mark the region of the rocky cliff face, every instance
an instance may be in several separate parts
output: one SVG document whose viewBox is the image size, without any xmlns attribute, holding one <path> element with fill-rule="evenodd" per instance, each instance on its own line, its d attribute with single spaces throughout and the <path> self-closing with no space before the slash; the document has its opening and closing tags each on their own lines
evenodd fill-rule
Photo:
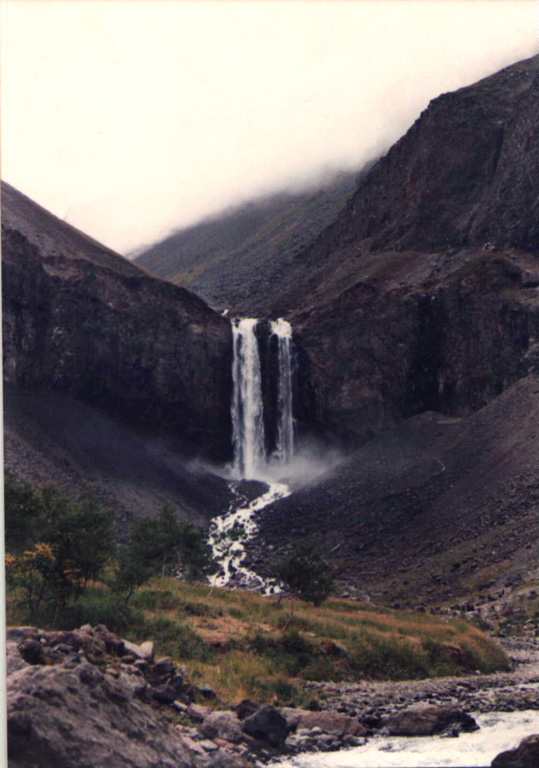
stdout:
<svg viewBox="0 0 539 768">
<path fill-rule="evenodd" d="M 341 215 L 299 258 L 281 286 L 265 299 L 261 312 L 287 315 L 298 331 L 309 362 L 315 405 L 310 418 L 343 439 L 354 441 L 398 419 L 430 408 L 458 415 L 472 413 L 536 366 L 539 322 L 539 173 L 539 58 L 517 64 L 470 87 L 436 98 L 404 137 L 372 168 Z"/>
<path fill-rule="evenodd" d="M 152 432 L 175 434 L 184 452 L 195 452 L 223 459 L 230 453 L 231 334 L 229 324 L 195 296 L 180 288 L 151 277 L 143 271 L 60 221 L 5 184 L 2 188 L 2 229 L 4 340 L 4 376 L 7 382 L 27 390 L 52 390 L 66 393 L 101 408 L 113 415 Z"/>
<path fill-rule="evenodd" d="M 539 136 L 537 125 L 539 110 L 539 56 L 511 66 L 473 85 L 434 99 L 411 128 L 371 170 L 333 227 L 323 234 L 318 245 L 319 253 L 369 238 L 369 250 L 381 251 L 390 249 L 435 252 L 441 249 L 481 245 L 488 241 L 500 246 L 512 246 L 525 250 L 539 251 L 539 204 L 537 196 L 537 181 L 539 166 Z"/>
</svg>

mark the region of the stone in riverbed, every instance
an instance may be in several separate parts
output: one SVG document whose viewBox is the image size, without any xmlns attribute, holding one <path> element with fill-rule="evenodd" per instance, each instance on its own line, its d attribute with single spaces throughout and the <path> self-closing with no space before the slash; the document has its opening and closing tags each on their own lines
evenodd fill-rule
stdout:
<svg viewBox="0 0 539 768">
<path fill-rule="evenodd" d="M 228 711 L 214 711 L 205 718 L 203 722 L 199 727 L 199 732 L 207 738 L 212 739 L 219 738 L 232 743 L 239 743 L 242 739 L 242 730 L 240 722 L 234 712 Z"/>
<path fill-rule="evenodd" d="M 203 722 L 206 717 L 213 711 L 212 707 L 195 704 L 191 704 L 187 710 L 187 715 L 193 720 L 199 722 Z"/>
<path fill-rule="evenodd" d="M 495 757 L 491 764 L 491 768 L 536 768 L 539 764 L 539 735 L 535 734 L 524 738 L 516 749 L 508 750 L 501 753 Z"/>
<path fill-rule="evenodd" d="M 271 746 L 278 747 L 282 747 L 288 735 L 290 730 L 286 720 L 277 709 L 269 705 L 265 705 L 258 710 L 255 714 L 243 721 L 243 731 L 248 735 L 255 739 L 268 742 Z"/>
<path fill-rule="evenodd" d="M 363 724 L 353 718 L 339 712 L 328 710 L 318 712 L 289 708 L 281 708 L 281 713 L 286 720 L 290 729 L 307 730 L 313 733 L 313 729 L 317 728 L 328 733 L 338 734 L 341 736 L 353 736 L 362 737 L 367 735 L 367 727 Z"/>
<path fill-rule="evenodd" d="M 478 730 L 479 726 L 471 716 L 458 708 L 450 706 L 440 706 L 428 704 L 416 704 L 408 707 L 390 716 L 382 722 L 384 732 L 392 736 L 428 736 L 442 733 L 449 730 L 454 733 L 461 731 L 469 732 Z"/>
</svg>

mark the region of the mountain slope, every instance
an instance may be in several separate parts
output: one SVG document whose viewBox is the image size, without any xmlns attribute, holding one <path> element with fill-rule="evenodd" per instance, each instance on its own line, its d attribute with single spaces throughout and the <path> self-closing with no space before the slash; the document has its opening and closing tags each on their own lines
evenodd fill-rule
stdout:
<svg viewBox="0 0 539 768">
<path fill-rule="evenodd" d="M 335 469 L 262 511 L 258 541 L 252 546 L 251 562 L 264 569 L 268 543 L 278 552 L 286 551 L 293 543 L 311 538 L 323 543 L 325 553 L 338 565 L 341 585 L 354 595 L 389 602 L 402 601 L 410 605 L 481 596 L 483 600 L 510 585 L 524 585 L 537 577 L 537 562 L 534 542 L 539 534 L 539 375 L 531 375 L 522 379 L 478 412 L 461 420 L 428 411 L 379 434 Z"/>
<path fill-rule="evenodd" d="M 228 402 L 230 387 L 231 332 L 229 324 L 193 294 L 152 277 L 122 257 L 102 247 L 54 217 L 9 186 L 3 185 L 2 237 L 4 333 L 4 380 L 21 388 L 63 392 L 105 410 L 108 414 L 153 431 L 164 429 L 174 433 L 185 449 L 223 457 L 230 452 L 230 421 Z"/>
<path fill-rule="evenodd" d="M 246 307 L 256 307 L 259 298 L 274 288 L 292 264 L 295 256 L 311 243 L 325 227 L 333 221 L 357 187 L 357 173 L 340 175 L 319 188 L 297 193 L 280 193 L 256 200 L 232 209 L 174 234 L 150 248 L 136 258 L 136 263 L 147 268 L 157 275 L 196 292 L 212 306 L 221 309 L 229 308 L 241 303 Z"/>
<path fill-rule="evenodd" d="M 538 269 L 539 217 L 539 97 L 539 56 L 516 64 L 476 84 L 435 99 L 405 136 L 370 170 L 335 223 L 325 230 L 313 246 L 301 254 L 280 284 L 259 303 L 259 314 L 286 316 L 293 323 L 307 359 L 316 402 L 314 420 L 339 438 L 354 441 L 401 418 L 430 408 L 459 416 L 473 412 L 537 366 L 539 322 Z"/>
</svg>

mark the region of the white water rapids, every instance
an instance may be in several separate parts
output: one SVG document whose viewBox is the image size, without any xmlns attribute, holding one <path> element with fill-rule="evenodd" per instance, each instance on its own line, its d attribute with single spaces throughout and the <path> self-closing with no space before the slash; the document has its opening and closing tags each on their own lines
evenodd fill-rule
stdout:
<svg viewBox="0 0 539 768">
<path fill-rule="evenodd" d="M 246 506 L 234 509 L 228 513 L 213 520 L 208 541 L 212 547 L 214 557 L 221 564 L 222 572 L 215 577 L 212 582 L 216 586 L 225 586 L 233 578 L 236 586 L 266 590 L 271 589 L 270 585 L 262 577 L 240 564 L 246 552 L 244 546 L 246 541 L 255 534 L 257 527 L 255 516 L 257 512 L 278 499 L 289 495 L 288 485 L 273 482 L 269 487 L 268 491 L 254 500 Z"/>
<path fill-rule="evenodd" d="M 517 747 L 523 738 L 538 731 L 538 712 L 529 710 L 509 713 L 496 712 L 474 715 L 480 729 L 472 733 L 464 733 L 457 737 L 371 737 L 364 746 L 335 752 L 303 754 L 297 757 L 276 761 L 279 768 L 435 768 L 446 766 L 450 768 L 470 768 L 490 766 L 493 759 L 501 752 Z"/>
</svg>

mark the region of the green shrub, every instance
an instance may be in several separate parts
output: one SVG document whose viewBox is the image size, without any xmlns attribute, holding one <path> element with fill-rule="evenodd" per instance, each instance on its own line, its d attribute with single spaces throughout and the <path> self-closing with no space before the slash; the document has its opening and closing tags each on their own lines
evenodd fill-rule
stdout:
<svg viewBox="0 0 539 768">
<path fill-rule="evenodd" d="M 213 661 L 216 655 L 215 649 L 204 641 L 201 637 L 188 626 L 165 617 L 157 617 L 153 618 L 147 618 L 137 626 L 131 628 L 130 639 L 141 641 L 152 637 L 160 654 L 175 658 L 192 659 L 207 662 Z"/>
<path fill-rule="evenodd" d="M 258 634 L 248 641 L 248 647 L 260 656 L 265 656 L 271 659 L 279 670 L 291 676 L 295 676 L 310 663 L 315 650 L 312 644 L 304 638 L 295 630 L 284 632 L 280 637 L 270 637 Z"/>
<path fill-rule="evenodd" d="M 107 589 L 88 589 L 75 606 L 69 607 L 62 615 L 58 623 L 59 629 L 69 629 L 86 624 L 93 626 L 103 624 L 111 631 L 121 634 L 129 631 L 132 627 L 144 622 L 143 615 L 126 604 L 121 597 Z"/>
<path fill-rule="evenodd" d="M 385 638 L 371 635 L 365 638 L 365 646 L 349 656 L 348 663 L 355 675 L 372 679 L 393 679 L 397 680 L 408 679 L 419 679 L 429 677 L 430 673 L 426 653 L 402 639 Z"/>
<path fill-rule="evenodd" d="M 187 601 L 183 602 L 183 600 L 180 604 L 181 609 L 186 613 L 192 616 L 216 616 L 217 612 L 208 605 L 200 602 Z"/>
<path fill-rule="evenodd" d="M 143 589 L 133 595 L 131 602 L 135 607 L 145 610 L 172 610 L 181 607 L 181 600 L 171 590 L 149 589 Z"/>
<path fill-rule="evenodd" d="M 298 689 L 294 685 L 284 680 L 280 679 L 273 682 L 271 686 L 278 698 L 284 702 L 289 702 L 297 698 L 298 694 Z"/>
</svg>

